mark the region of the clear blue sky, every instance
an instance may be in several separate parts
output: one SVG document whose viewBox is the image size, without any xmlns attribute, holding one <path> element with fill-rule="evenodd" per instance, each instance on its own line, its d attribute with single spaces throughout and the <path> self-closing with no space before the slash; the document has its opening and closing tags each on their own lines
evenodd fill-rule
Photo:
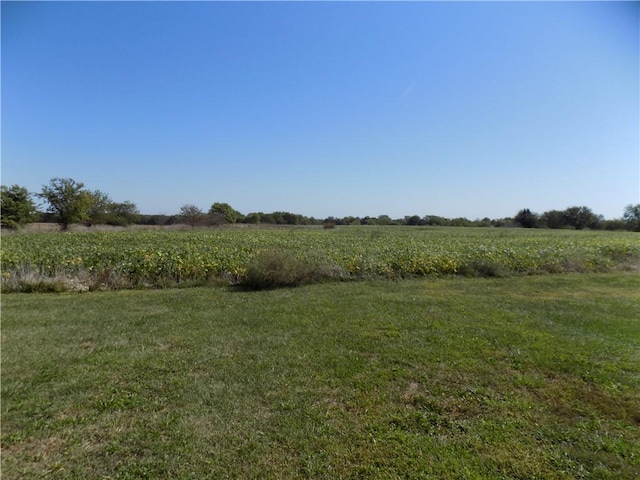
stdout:
<svg viewBox="0 0 640 480">
<path fill-rule="evenodd" d="M 132 200 L 142 212 L 174 214 L 187 202 L 207 210 L 213 202 L 227 202 L 242 213 L 284 210 L 314 217 L 434 215 L 475 218 L 512 216 L 523 207 L 538 212 L 583 204 L 607 218 L 619 218 L 627 204 L 640 202 L 639 2 L 480 2 L 476 3 L 406 2 L 192 2 L 2 2 L 2 184 L 18 184 L 36 192 L 53 177 L 69 177 L 109 194 L 114 201 Z"/>
</svg>

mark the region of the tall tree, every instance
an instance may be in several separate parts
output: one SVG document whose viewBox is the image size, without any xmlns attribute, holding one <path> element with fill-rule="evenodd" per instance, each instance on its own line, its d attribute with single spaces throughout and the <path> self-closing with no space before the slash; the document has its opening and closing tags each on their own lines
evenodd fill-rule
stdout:
<svg viewBox="0 0 640 480">
<path fill-rule="evenodd" d="M 126 226 L 136 223 L 140 219 L 140 214 L 135 204 L 129 201 L 118 203 L 112 202 L 109 207 L 107 220 L 107 224 L 113 225 Z"/>
<path fill-rule="evenodd" d="M 263 214 L 262 212 L 253 212 L 246 215 L 245 216 L 243 222 L 249 224 L 257 224 L 261 223 L 261 218 Z"/>
<path fill-rule="evenodd" d="M 538 220 L 538 215 L 532 212 L 527 208 L 526 208 L 519 211 L 516 215 L 514 219 L 516 224 L 524 228 L 536 228 Z"/>
<path fill-rule="evenodd" d="M 226 223 L 233 224 L 239 221 L 242 216 L 242 214 L 234 209 L 227 203 L 216 202 L 210 207 L 209 214 L 213 215 L 218 214 L 223 215 Z"/>
<path fill-rule="evenodd" d="M 36 206 L 32 200 L 32 196 L 24 186 L 12 185 L 10 188 L 2 184 L 0 196 L 0 221 L 3 226 L 8 228 L 15 229 L 28 223 L 34 220 L 37 214 Z"/>
<path fill-rule="evenodd" d="M 560 229 L 566 227 L 566 222 L 565 215 L 563 211 L 555 210 L 551 210 L 546 212 L 542 216 L 542 220 L 548 228 L 555 229 Z"/>
<path fill-rule="evenodd" d="M 59 178 L 57 177 L 52 179 L 48 185 L 43 186 L 42 191 L 38 196 L 44 199 L 48 202 L 48 212 L 56 214 L 58 218 L 58 222 L 63 230 L 67 230 L 71 223 L 83 221 L 89 219 L 89 211 L 93 202 L 91 193 L 84 189 L 84 184 L 76 181 L 70 178 Z"/>
<path fill-rule="evenodd" d="M 640 204 L 630 204 L 625 207 L 623 216 L 628 230 L 640 232 Z"/>
<path fill-rule="evenodd" d="M 204 213 L 200 208 L 195 205 L 191 204 L 184 204 L 180 209 L 179 215 L 184 222 L 192 227 L 194 227 L 204 222 Z"/>
<path fill-rule="evenodd" d="M 591 228 L 597 228 L 597 224 L 599 223 L 599 217 L 592 212 L 587 206 L 575 206 L 567 208 L 564 212 L 565 223 L 570 226 L 573 226 L 576 230 L 581 230 L 588 227 Z"/>
<path fill-rule="evenodd" d="M 98 190 L 89 193 L 91 197 L 91 204 L 88 211 L 88 221 L 89 225 L 98 224 L 103 224 L 107 223 L 109 215 L 113 202 L 107 194 Z"/>
</svg>

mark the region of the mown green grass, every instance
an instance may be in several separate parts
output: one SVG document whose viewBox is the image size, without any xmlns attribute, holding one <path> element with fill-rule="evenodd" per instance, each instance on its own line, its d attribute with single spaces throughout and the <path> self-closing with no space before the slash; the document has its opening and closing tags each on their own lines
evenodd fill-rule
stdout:
<svg viewBox="0 0 640 480">
<path fill-rule="evenodd" d="M 42 478 L 312 478 L 555 479 L 588 478 L 633 479 L 640 477 L 640 277 L 621 273 L 535 276 L 494 279 L 451 278 L 434 280 L 348 282 L 255 292 L 216 288 L 49 294 L 10 294 L 2 297 L 2 477 L 7 479 Z"/>
</svg>

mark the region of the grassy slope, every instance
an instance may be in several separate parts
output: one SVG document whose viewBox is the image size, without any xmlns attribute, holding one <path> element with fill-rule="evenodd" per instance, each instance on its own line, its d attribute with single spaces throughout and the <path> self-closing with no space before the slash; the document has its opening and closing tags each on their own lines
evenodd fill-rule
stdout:
<svg viewBox="0 0 640 480">
<path fill-rule="evenodd" d="M 629 274 L 591 274 L 490 279 L 458 279 L 346 283 L 259 292 L 245 292 L 200 288 L 178 290 L 12 295 L 2 297 L 2 478 L 488 478 L 639 478 L 640 467 L 640 277 Z"/>
</svg>

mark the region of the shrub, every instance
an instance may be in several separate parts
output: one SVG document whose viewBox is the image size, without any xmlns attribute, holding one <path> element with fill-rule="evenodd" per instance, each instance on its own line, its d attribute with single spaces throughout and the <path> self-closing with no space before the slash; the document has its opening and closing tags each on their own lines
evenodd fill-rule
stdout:
<svg viewBox="0 0 640 480">
<path fill-rule="evenodd" d="M 296 258 L 292 253 L 279 250 L 270 250 L 256 257 L 249 262 L 245 276 L 240 280 L 240 285 L 247 288 L 256 290 L 298 286 L 332 279 L 336 280 L 345 278 L 347 275 L 342 268 L 324 263 L 318 259 L 309 259 L 301 260 Z"/>
<path fill-rule="evenodd" d="M 496 277 L 500 278 L 504 277 L 508 277 L 511 273 L 506 266 L 492 260 L 480 259 L 474 259 L 460 267 L 459 273 L 465 276 L 478 277 Z"/>
<path fill-rule="evenodd" d="M 323 225 L 323 228 L 326 229 L 333 229 L 336 227 L 336 223 L 333 221 L 325 221 Z"/>
</svg>

